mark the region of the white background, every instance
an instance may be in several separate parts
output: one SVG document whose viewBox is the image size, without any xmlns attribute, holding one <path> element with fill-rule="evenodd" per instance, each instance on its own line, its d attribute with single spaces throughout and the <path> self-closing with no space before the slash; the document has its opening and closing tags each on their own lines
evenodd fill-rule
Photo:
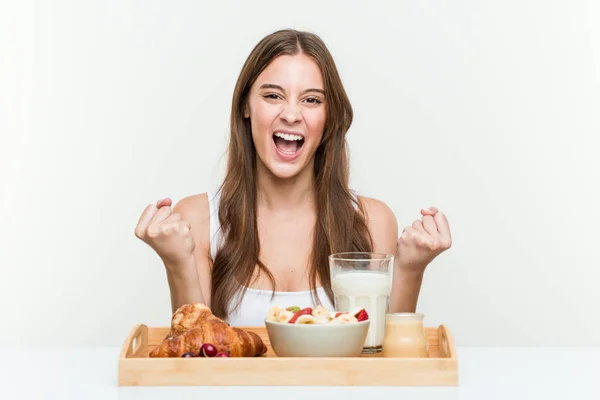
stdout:
<svg viewBox="0 0 600 400">
<path fill-rule="evenodd" d="M 419 217 L 419 208 L 436 205 L 449 216 L 455 245 L 428 267 L 418 307 L 426 316 L 426 325 L 448 324 L 458 345 L 600 345 L 600 258 L 596 250 L 600 224 L 600 162 L 596 154 L 600 141 L 600 4 L 595 1 L 301 1 L 96 1 L 4 1 L 0 7 L 0 308 L 0 341 L 17 345 L 120 345 L 134 324 L 168 325 L 170 316 L 168 288 L 161 260 L 132 233 L 143 207 L 167 195 L 175 199 L 216 188 L 223 173 L 232 90 L 241 67 L 253 46 L 265 35 L 280 28 L 307 29 L 321 36 L 333 54 L 355 110 L 355 121 L 349 133 L 353 189 L 384 201 L 394 210 L 401 229 Z"/>
</svg>

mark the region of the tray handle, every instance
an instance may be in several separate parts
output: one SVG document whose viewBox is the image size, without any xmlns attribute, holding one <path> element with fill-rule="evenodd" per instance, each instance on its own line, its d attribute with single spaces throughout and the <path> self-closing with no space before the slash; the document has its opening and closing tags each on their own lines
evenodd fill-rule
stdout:
<svg viewBox="0 0 600 400">
<path fill-rule="evenodd" d="M 440 325 L 438 329 L 438 339 L 439 343 L 440 355 L 445 358 L 456 358 L 454 339 L 451 333 L 446 325 Z"/>
<path fill-rule="evenodd" d="M 138 324 L 133 327 L 130 333 L 127 337 L 123 345 L 122 350 L 120 355 L 120 359 L 131 358 L 138 357 L 141 349 L 147 347 L 148 343 L 148 327 L 143 324 Z"/>
</svg>

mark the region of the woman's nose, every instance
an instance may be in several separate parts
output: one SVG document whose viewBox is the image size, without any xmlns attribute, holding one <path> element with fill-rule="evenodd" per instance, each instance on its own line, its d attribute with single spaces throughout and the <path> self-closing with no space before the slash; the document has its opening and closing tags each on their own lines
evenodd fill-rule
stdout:
<svg viewBox="0 0 600 400">
<path fill-rule="evenodd" d="M 288 103 L 284 108 L 280 116 L 285 121 L 289 124 L 294 124 L 300 121 L 302 118 L 300 107 L 293 103 Z"/>
</svg>

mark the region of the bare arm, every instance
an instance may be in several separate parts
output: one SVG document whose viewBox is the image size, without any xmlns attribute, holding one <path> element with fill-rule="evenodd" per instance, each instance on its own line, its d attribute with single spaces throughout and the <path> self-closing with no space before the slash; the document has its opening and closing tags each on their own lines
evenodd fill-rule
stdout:
<svg viewBox="0 0 600 400">
<path fill-rule="evenodd" d="M 191 256 L 188 260 L 178 265 L 169 265 L 165 263 L 170 294 L 171 304 L 173 314 L 180 307 L 186 304 L 201 303 L 205 303 L 204 297 L 201 288 L 196 267 L 195 257 Z"/>
<path fill-rule="evenodd" d="M 414 221 L 410 226 L 405 227 L 399 238 L 396 219 L 391 210 L 384 203 L 377 200 L 365 198 L 363 201 L 366 209 L 368 226 L 374 241 L 374 250 L 395 255 L 394 275 L 390 303 L 390 312 L 415 312 L 425 269 L 438 255 L 451 247 L 452 238 L 448 221 L 445 215 L 436 208 L 421 209 L 422 218 Z"/>
<path fill-rule="evenodd" d="M 199 302 L 205 304 L 210 308 L 211 290 L 211 277 L 212 263 L 210 255 L 210 219 L 207 194 L 203 193 L 181 199 L 175 206 L 173 212 L 181 215 L 182 220 L 188 221 L 195 244 L 194 254 L 177 266 L 166 266 L 169 286 L 171 295 L 171 302 L 173 313 L 184 304 Z"/>
<path fill-rule="evenodd" d="M 373 240 L 373 251 L 383 253 L 395 255 L 395 263 L 394 267 L 392 289 L 389 310 L 391 312 L 415 312 L 420 291 L 423 277 L 422 271 L 410 271 L 402 265 L 399 264 L 401 260 L 398 256 L 398 226 L 396 218 L 391 209 L 384 202 L 370 198 L 361 197 L 367 216 L 367 224 Z"/>
</svg>

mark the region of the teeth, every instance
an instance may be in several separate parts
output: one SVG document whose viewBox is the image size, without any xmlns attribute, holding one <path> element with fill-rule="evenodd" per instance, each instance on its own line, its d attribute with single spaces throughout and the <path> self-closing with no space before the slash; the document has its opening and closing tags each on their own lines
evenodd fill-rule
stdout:
<svg viewBox="0 0 600 400">
<path fill-rule="evenodd" d="M 303 138 L 302 136 L 293 134 L 290 134 L 278 132 L 274 134 L 276 135 L 274 136 L 282 138 L 285 140 L 289 141 L 293 141 L 302 140 Z"/>
</svg>

